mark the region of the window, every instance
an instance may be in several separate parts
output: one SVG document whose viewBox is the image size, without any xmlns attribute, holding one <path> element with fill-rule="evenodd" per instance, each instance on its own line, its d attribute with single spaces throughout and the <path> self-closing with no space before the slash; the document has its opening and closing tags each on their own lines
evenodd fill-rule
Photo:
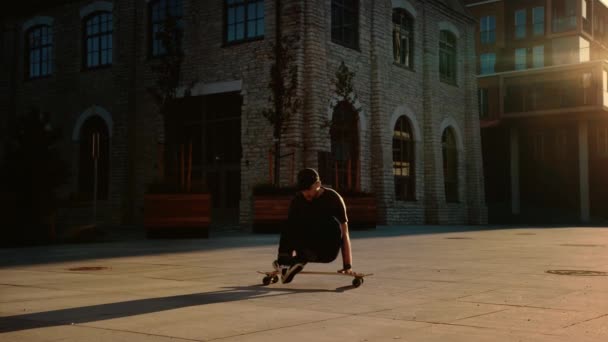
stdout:
<svg viewBox="0 0 608 342">
<path fill-rule="evenodd" d="M 554 0 L 552 4 L 552 11 L 553 15 L 552 20 L 552 28 L 553 32 L 561 32 L 573 30 L 577 28 L 576 1 L 574 0 Z"/>
<path fill-rule="evenodd" d="M 480 62 L 481 68 L 480 69 L 481 74 L 490 74 L 495 72 L 496 54 L 494 53 L 485 53 L 487 54 L 482 54 L 480 57 Z"/>
<path fill-rule="evenodd" d="M 358 49 L 358 39 L 359 41 L 358 31 L 359 11 L 358 0 L 332 0 L 331 14 L 332 16 L 332 30 L 331 32 L 332 42 L 354 49 Z"/>
<path fill-rule="evenodd" d="M 544 8 L 545 7 L 536 7 L 532 9 L 533 19 L 533 35 L 536 36 L 540 36 L 544 35 L 545 29 Z"/>
<path fill-rule="evenodd" d="M 252 40 L 264 37 L 264 14 L 265 8 L 263 0 L 226 0 L 226 25 L 225 42 L 230 43 Z"/>
<path fill-rule="evenodd" d="M 409 121 L 405 116 L 401 116 L 398 120 L 394 128 L 393 143 L 393 171 L 395 180 L 395 192 L 396 200 L 405 201 L 410 201 L 415 200 L 415 191 L 414 174 L 415 168 L 414 147 L 414 143 L 411 126 Z"/>
<path fill-rule="evenodd" d="M 478 99 L 479 111 L 480 119 L 484 119 L 488 118 L 489 114 L 488 93 L 488 89 L 486 88 L 479 88 L 478 91 Z"/>
<path fill-rule="evenodd" d="M 515 38 L 518 39 L 525 38 L 526 34 L 526 12 L 525 8 L 520 10 L 516 10 L 515 13 Z"/>
<path fill-rule="evenodd" d="M 402 9 L 393 9 L 393 50 L 395 62 L 403 65 L 409 68 L 413 68 L 413 20 L 409 13 Z"/>
<path fill-rule="evenodd" d="M 357 190 L 359 187 L 360 171 L 359 164 L 359 159 L 358 114 L 352 105 L 346 101 L 342 101 L 334 108 L 330 130 L 331 146 L 331 156 L 332 170 L 330 179 L 331 183 L 335 189 L 350 190 Z"/>
<path fill-rule="evenodd" d="M 481 44 L 494 44 L 496 37 L 496 21 L 495 16 L 485 16 L 481 18 L 480 25 L 480 30 L 481 36 L 480 38 Z"/>
<path fill-rule="evenodd" d="M 84 64 L 85 68 L 92 68 L 110 65 L 112 64 L 112 50 L 113 44 L 112 35 L 113 29 L 112 18 L 112 14 L 108 12 L 97 12 L 86 18 L 85 21 Z"/>
<path fill-rule="evenodd" d="M 515 70 L 522 70 L 527 68 L 527 57 L 526 48 L 519 48 L 515 50 Z"/>
<path fill-rule="evenodd" d="M 163 33 L 170 34 L 172 39 L 167 39 L 173 42 L 177 45 L 169 48 L 174 51 L 169 53 L 174 53 L 181 49 L 181 40 L 183 33 L 183 21 L 182 0 L 156 0 L 150 2 L 150 16 L 151 30 L 150 35 L 151 39 L 150 52 L 151 56 L 161 56 L 168 53 L 167 48 L 163 42 Z"/>
<path fill-rule="evenodd" d="M 47 25 L 40 25 L 29 29 L 26 34 L 26 64 L 28 67 L 26 74 L 28 78 L 33 79 L 48 76 L 52 74 L 53 35 L 51 27 Z"/>
<path fill-rule="evenodd" d="M 447 128 L 442 135 L 442 146 L 444 185 L 446 201 L 449 202 L 458 202 L 458 160 L 457 162 L 458 155 L 456 141 L 453 129 Z"/>
<path fill-rule="evenodd" d="M 533 49 L 533 67 L 535 68 L 544 67 L 544 47 L 545 46 L 541 45 L 539 46 L 535 46 Z"/>
<path fill-rule="evenodd" d="M 440 33 L 440 45 L 439 49 L 440 65 L 440 77 L 442 81 L 451 83 L 456 84 L 456 39 L 455 35 L 448 31 L 442 30 Z"/>
</svg>

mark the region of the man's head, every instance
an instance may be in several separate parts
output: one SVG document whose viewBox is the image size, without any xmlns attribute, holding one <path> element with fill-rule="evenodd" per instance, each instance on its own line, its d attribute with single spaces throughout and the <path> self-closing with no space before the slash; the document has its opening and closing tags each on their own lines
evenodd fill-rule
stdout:
<svg viewBox="0 0 608 342">
<path fill-rule="evenodd" d="M 297 190 L 301 192 L 307 201 L 311 201 L 318 196 L 321 186 L 321 182 L 317 171 L 311 168 L 306 168 L 299 171 L 298 176 Z"/>
</svg>

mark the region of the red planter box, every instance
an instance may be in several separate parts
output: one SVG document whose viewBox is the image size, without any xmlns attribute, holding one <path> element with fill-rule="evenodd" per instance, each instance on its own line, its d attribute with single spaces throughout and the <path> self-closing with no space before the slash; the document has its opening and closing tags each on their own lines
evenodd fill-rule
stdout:
<svg viewBox="0 0 608 342">
<path fill-rule="evenodd" d="M 147 232 L 148 237 L 199 237 L 208 238 L 211 219 L 211 198 L 210 194 L 146 194 L 144 197 L 144 226 Z"/>
</svg>

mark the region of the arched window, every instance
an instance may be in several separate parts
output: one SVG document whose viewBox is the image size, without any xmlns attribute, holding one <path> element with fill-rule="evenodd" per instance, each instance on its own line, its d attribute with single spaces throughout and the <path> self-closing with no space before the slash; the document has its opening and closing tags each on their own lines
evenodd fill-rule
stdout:
<svg viewBox="0 0 608 342">
<path fill-rule="evenodd" d="M 415 170 L 415 163 L 414 142 L 411 125 L 409 121 L 405 116 L 401 116 L 398 120 L 394 128 L 393 139 L 393 171 L 395 179 L 395 195 L 397 200 L 406 201 L 410 201 L 415 200 L 415 182 L 414 178 Z"/>
<path fill-rule="evenodd" d="M 333 164 L 332 166 L 333 170 L 331 177 L 333 180 L 332 184 L 335 189 L 350 190 L 357 190 L 359 182 L 359 151 L 358 128 L 358 115 L 350 103 L 342 100 L 334 109 L 330 132 L 331 138 L 331 153 Z"/>
<path fill-rule="evenodd" d="M 165 25 L 171 25 L 173 32 L 169 33 L 173 36 L 171 40 L 176 44 L 175 49 L 181 49 L 181 41 L 183 33 L 183 15 L 182 0 L 155 0 L 150 2 L 149 6 L 150 20 L 150 56 L 161 56 L 167 54 L 167 48 L 163 45 L 162 33 L 165 32 Z"/>
<path fill-rule="evenodd" d="M 446 128 L 443 133 L 442 138 L 443 173 L 444 177 L 445 192 L 446 202 L 458 202 L 458 155 L 456 139 L 452 128 Z"/>
<path fill-rule="evenodd" d="M 84 23 L 85 30 L 84 33 L 84 66 L 87 68 L 93 68 L 110 65 L 112 64 L 113 38 L 113 20 L 111 12 L 96 12 L 85 18 Z"/>
<path fill-rule="evenodd" d="M 94 115 L 85 121 L 80 132 L 80 140 L 79 172 L 78 177 L 79 193 L 86 199 L 94 199 L 95 183 L 97 184 L 97 200 L 104 200 L 108 198 L 109 173 L 109 136 L 108 129 L 105 122 L 101 117 Z M 97 173 L 97 179 L 95 179 L 95 173 Z"/>
<path fill-rule="evenodd" d="M 439 48 L 440 66 L 440 77 L 441 81 L 442 81 L 454 84 L 456 83 L 456 49 L 457 39 L 455 35 L 451 32 L 447 30 L 440 30 L 440 44 Z"/>
<path fill-rule="evenodd" d="M 27 78 L 31 79 L 43 77 L 51 75 L 53 70 L 52 62 L 53 48 L 53 34 L 51 26 L 47 25 L 39 25 L 31 28 L 26 32 L 26 65 L 28 66 L 26 72 Z"/>
<path fill-rule="evenodd" d="M 394 61 L 409 68 L 413 68 L 413 30 L 414 26 L 413 18 L 406 10 L 399 8 L 395 8 L 393 11 L 393 47 Z"/>
</svg>

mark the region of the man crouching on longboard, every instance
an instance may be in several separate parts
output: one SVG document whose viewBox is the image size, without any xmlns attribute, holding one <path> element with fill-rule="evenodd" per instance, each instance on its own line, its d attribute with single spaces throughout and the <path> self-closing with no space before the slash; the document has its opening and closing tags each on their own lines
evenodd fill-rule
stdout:
<svg viewBox="0 0 608 342">
<path fill-rule="evenodd" d="M 317 171 L 308 167 L 298 173 L 297 193 L 290 204 L 287 223 L 282 229 L 278 251 L 278 258 L 273 262 L 273 266 L 281 275 L 282 283 L 290 283 L 296 274 L 302 270 L 306 263 L 311 262 L 328 263 L 335 260 L 341 248 L 344 267 L 337 272 L 346 273 L 352 273 L 352 256 L 345 203 L 340 195 L 334 190 L 323 187 Z"/>
</svg>

